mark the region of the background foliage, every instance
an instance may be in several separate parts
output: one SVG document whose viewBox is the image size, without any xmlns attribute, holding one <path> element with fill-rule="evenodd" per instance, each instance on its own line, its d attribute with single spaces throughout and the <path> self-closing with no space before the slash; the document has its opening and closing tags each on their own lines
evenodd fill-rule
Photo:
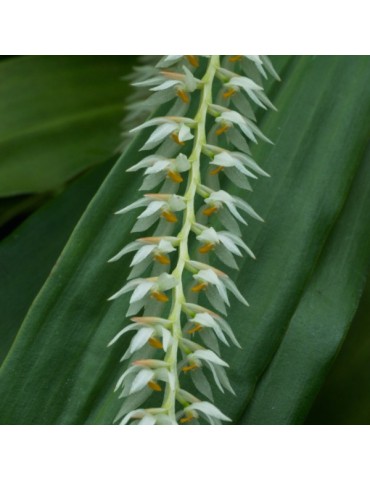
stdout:
<svg viewBox="0 0 370 480">
<path fill-rule="evenodd" d="M 124 344 L 108 350 L 106 346 L 124 320 L 127 298 L 109 304 L 105 299 L 122 285 L 128 270 L 126 264 L 108 265 L 106 260 L 128 241 L 134 215 L 119 219 L 111 214 L 137 196 L 139 180 L 124 171 L 142 156 L 138 151 L 144 137 L 138 136 L 123 157 L 112 157 L 120 141 L 120 124 L 129 88 L 120 78 L 131 70 L 134 59 L 127 57 L 17 57 L 0 60 L 0 225 L 3 239 L 0 243 L 1 309 L 0 336 L 0 422 L 6 424 L 111 423 L 120 405 L 112 389 L 122 367 L 119 362 Z M 262 226 L 253 221 L 244 233 L 248 243 L 256 253 L 257 261 L 245 259 L 235 280 L 252 305 L 248 310 L 234 303 L 229 319 L 243 348 L 224 352 L 231 366 L 230 377 L 238 396 L 218 396 L 215 403 L 238 423 L 267 424 L 307 423 L 368 423 L 367 400 L 370 388 L 366 373 L 369 360 L 368 305 L 369 294 L 365 293 L 349 334 L 336 361 L 336 357 L 349 328 L 365 284 L 370 258 L 370 153 L 368 149 L 370 118 L 370 59 L 366 57 L 276 57 L 272 59 L 282 78 L 281 84 L 271 83 L 267 89 L 279 112 L 258 113 L 262 129 L 274 142 L 273 146 L 259 144 L 252 153 L 272 177 L 257 183 L 249 201 L 266 220 Z"/>
</svg>

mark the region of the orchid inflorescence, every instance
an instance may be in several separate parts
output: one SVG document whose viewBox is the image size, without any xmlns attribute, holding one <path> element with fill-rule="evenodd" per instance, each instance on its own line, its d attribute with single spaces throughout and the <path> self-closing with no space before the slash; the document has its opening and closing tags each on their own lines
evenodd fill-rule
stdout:
<svg viewBox="0 0 370 480">
<path fill-rule="evenodd" d="M 157 223 L 153 236 L 139 238 L 126 246 L 109 261 L 116 261 L 128 253 L 135 252 L 131 264 L 132 270 L 126 284 L 108 300 L 112 300 L 132 291 L 127 315 L 132 322 L 120 331 L 108 345 L 115 343 L 126 333 L 135 332 L 122 359 L 131 361 L 119 379 L 116 388 L 125 402 L 115 420 L 122 424 L 197 424 L 200 418 L 213 425 L 232 420 L 214 406 L 210 377 L 220 390 L 234 392 L 225 371 L 229 366 L 221 357 L 219 344 L 240 346 L 225 318 L 230 292 L 247 307 L 247 302 L 229 276 L 209 263 L 209 256 L 213 254 L 228 267 L 238 268 L 235 258 L 246 254 L 254 258 L 254 254 L 242 239 L 239 224 L 246 225 L 245 214 L 259 220 L 263 220 L 246 201 L 229 193 L 219 186 L 224 182 L 223 174 L 240 189 L 251 190 L 249 179 L 269 175 L 252 159 L 248 143 L 260 139 L 269 141 L 255 124 L 254 107 L 274 108 L 263 91 L 260 79 L 268 74 L 279 78 L 266 56 L 188 56 L 163 56 L 155 66 L 149 65 L 138 67 L 139 80 L 134 83 L 139 87 L 149 87 L 150 97 L 136 101 L 136 111 L 149 112 L 156 106 L 162 109 L 169 104 L 167 115 L 157 116 L 132 129 L 131 133 L 152 129 L 140 151 L 151 153 L 127 171 L 144 170 L 144 180 L 140 190 L 148 192 L 159 186 L 159 192 L 150 193 L 115 213 L 123 214 L 131 210 L 142 208 L 132 231 L 142 233 Z M 200 394 L 200 398 L 189 391 L 189 380 Z M 190 246 L 194 237 L 198 245 L 194 252 Z"/>
</svg>

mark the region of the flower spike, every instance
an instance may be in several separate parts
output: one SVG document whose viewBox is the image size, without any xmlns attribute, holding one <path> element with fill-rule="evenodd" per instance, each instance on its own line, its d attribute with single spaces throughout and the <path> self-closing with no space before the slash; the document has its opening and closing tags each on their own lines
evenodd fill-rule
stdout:
<svg viewBox="0 0 370 480">
<path fill-rule="evenodd" d="M 147 192 L 144 196 L 116 212 L 120 216 L 132 210 L 140 209 L 132 232 L 144 232 L 158 222 L 153 236 L 141 236 L 113 254 L 108 262 L 115 262 L 129 254 L 131 271 L 126 283 L 110 297 L 111 301 L 129 293 L 129 306 L 126 316 L 131 321 L 117 333 L 108 346 L 117 345 L 127 335 L 132 337 L 120 361 L 128 362 L 115 387 L 124 403 L 115 420 L 121 424 L 158 425 L 232 422 L 233 421 L 213 404 L 212 384 L 222 392 L 235 393 L 227 375 L 231 366 L 222 359 L 222 348 L 232 345 L 241 348 L 226 317 L 232 293 L 236 300 L 248 307 L 248 302 L 228 274 L 218 268 L 219 261 L 226 267 L 238 269 L 237 259 L 247 255 L 255 259 L 253 252 L 242 238 L 241 228 L 247 225 L 246 217 L 260 221 L 264 220 L 243 197 L 228 194 L 226 181 L 220 189 L 219 181 L 227 179 L 243 190 L 252 190 L 251 182 L 269 176 L 251 156 L 249 144 L 269 140 L 255 124 L 255 108 L 276 109 L 265 94 L 260 78 L 272 77 L 279 79 L 268 57 L 249 55 L 211 56 L 177 55 L 161 57 L 156 66 L 142 66 L 136 69 L 134 85 L 141 89 L 129 116 L 131 120 L 135 119 L 134 111 L 150 114 L 156 106 L 169 104 L 168 113 L 163 116 L 154 116 L 131 129 L 131 134 L 148 130 L 147 138 L 142 145 L 143 158 L 129 168 L 128 172 L 143 172 L 144 181 L 140 189 Z M 185 377 L 191 380 L 196 394 L 181 387 Z M 149 95 L 145 100 L 141 94 L 146 89 Z M 189 249 L 192 241 L 197 248 Z"/>
</svg>

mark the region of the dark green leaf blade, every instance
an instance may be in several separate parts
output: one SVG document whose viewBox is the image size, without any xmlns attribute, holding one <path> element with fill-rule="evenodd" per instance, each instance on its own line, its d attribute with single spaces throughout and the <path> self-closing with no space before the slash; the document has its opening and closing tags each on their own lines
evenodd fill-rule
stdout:
<svg viewBox="0 0 370 480">
<path fill-rule="evenodd" d="M 104 161 L 117 149 L 120 141 L 120 124 L 123 113 L 123 102 L 128 90 L 127 82 L 122 81 L 122 76 L 131 69 L 132 61 L 131 57 L 103 56 L 30 56 L 11 59 L 0 63 L 0 197 L 26 193 L 37 193 L 55 189 L 91 165 Z"/>
<path fill-rule="evenodd" d="M 1 280 L 0 299 L 1 311 L 0 336 L 0 363 L 3 361 L 34 298 L 47 278 L 69 236 L 90 200 L 113 164 L 112 161 L 99 166 L 73 182 L 64 192 L 36 212 L 8 237 L 0 243 L 0 273 Z"/>
<path fill-rule="evenodd" d="M 343 341 L 356 310 L 370 264 L 370 224 L 367 219 L 370 206 L 370 151 L 357 174 L 347 201 L 318 261 L 315 269 L 306 287 L 282 341 L 271 363 L 258 384 L 252 400 L 241 418 L 241 423 L 254 424 L 291 424 L 302 423 Z"/>
<path fill-rule="evenodd" d="M 306 424 L 322 424 L 370 425 L 370 385 L 369 381 L 370 355 L 370 276 L 368 281 L 357 312 L 345 341 L 325 381 L 306 419 Z"/>
<path fill-rule="evenodd" d="M 0 239 L 7 235 L 10 228 L 9 225 L 14 222 L 18 222 L 22 220 L 22 217 L 26 216 L 39 207 L 44 202 L 48 199 L 48 194 L 43 194 L 39 195 L 22 195 L 13 197 L 1 198 L 0 201 Z"/>
</svg>

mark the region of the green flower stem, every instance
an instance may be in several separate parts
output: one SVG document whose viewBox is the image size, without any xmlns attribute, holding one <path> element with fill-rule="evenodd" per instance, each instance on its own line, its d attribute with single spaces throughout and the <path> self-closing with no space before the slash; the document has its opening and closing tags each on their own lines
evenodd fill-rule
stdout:
<svg viewBox="0 0 370 480">
<path fill-rule="evenodd" d="M 191 166 L 189 173 L 186 192 L 184 196 L 186 203 L 186 207 L 183 218 L 183 224 L 178 236 L 179 240 L 178 255 L 178 262 L 172 274 L 179 282 L 173 290 L 172 301 L 172 306 L 169 318 L 172 324 L 172 330 L 173 342 L 164 360 L 168 362 L 170 371 L 174 376 L 175 380 L 175 390 L 167 383 L 162 407 L 166 409 L 171 419 L 176 422 L 175 406 L 176 402 L 176 395 L 179 385 L 177 370 L 178 348 L 180 340 L 182 336 L 181 319 L 181 314 L 182 306 L 185 301 L 183 288 L 182 277 L 186 262 L 189 258 L 188 246 L 189 240 L 189 236 L 192 226 L 195 222 L 195 216 L 194 205 L 197 187 L 201 183 L 200 174 L 200 159 L 203 145 L 206 145 L 206 123 L 208 107 L 212 102 L 212 88 L 216 72 L 220 64 L 219 56 L 215 55 L 210 57 L 207 69 L 202 79 L 203 87 L 198 110 L 194 120 L 196 121 L 193 149 L 189 159 Z"/>
</svg>

